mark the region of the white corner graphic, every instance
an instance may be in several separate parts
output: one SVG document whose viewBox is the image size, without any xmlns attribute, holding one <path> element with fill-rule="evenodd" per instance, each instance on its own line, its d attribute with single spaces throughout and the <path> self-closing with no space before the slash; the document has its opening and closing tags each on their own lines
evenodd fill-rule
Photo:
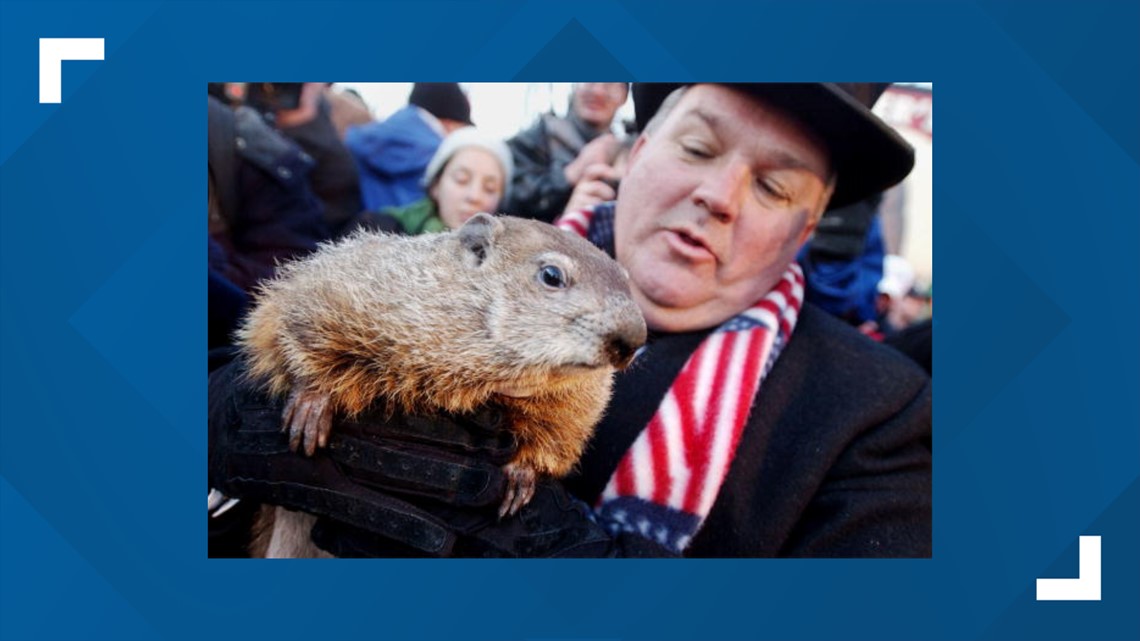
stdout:
<svg viewBox="0 0 1140 641">
<path fill-rule="evenodd" d="M 39 100 L 40 104 L 51 103 L 61 103 L 61 63 L 65 60 L 104 60 L 104 38 L 39 38 Z"/>
<path fill-rule="evenodd" d="M 1101 536 L 1079 536 L 1079 578 L 1059 579 L 1037 579 L 1036 588 L 1036 600 L 1041 601 L 1101 601 Z"/>
</svg>

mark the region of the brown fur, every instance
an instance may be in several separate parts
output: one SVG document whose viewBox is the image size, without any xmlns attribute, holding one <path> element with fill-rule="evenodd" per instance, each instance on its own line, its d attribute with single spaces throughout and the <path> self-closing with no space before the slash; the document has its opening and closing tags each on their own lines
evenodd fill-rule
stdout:
<svg viewBox="0 0 1140 641">
<path fill-rule="evenodd" d="M 239 342 L 250 364 L 250 373 L 278 397 L 299 389 L 327 396 L 336 415 L 353 417 L 381 400 L 407 413 L 470 412 L 493 400 L 502 406 L 521 447 L 513 464 L 556 477 L 571 471 L 608 402 L 613 373 L 645 339 L 645 323 L 629 292 L 627 276 L 617 263 L 584 239 L 541 222 L 480 215 L 452 233 L 407 237 L 361 232 L 336 244 L 327 245 L 305 260 L 282 266 L 277 277 L 262 287 L 253 310 L 239 332 Z M 555 289 L 541 282 L 540 269 L 555 264 L 567 277 L 568 287 Z"/>
</svg>

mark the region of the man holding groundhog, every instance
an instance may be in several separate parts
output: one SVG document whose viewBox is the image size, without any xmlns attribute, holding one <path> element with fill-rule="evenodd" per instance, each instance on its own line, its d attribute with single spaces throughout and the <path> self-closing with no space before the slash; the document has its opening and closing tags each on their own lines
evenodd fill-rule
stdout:
<svg viewBox="0 0 1140 641">
<path fill-rule="evenodd" d="M 900 182 L 913 166 L 913 151 L 891 129 L 834 84 L 635 84 L 633 91 L 640 129 L 617 201 L 569 215 L 559 225 L 585 236 L 615 257 L 629 272 L 632 293 L 650 328 L 649 342 L 632 366 L 617 375 L 613 398 L 577 470 L 565 479 L 540 482 L 535 498 L 515 517 L 498 521 L 493 507 L 476 507 L 468 470 L 484 470 L 490 484 L 503 484 L 485 453 L 497 448 L 494 420 L 442 421 L 411 435 L 375 437 L 382 446 L 411 452 L 412 470 L 399 475 L 365 462 L 338 467 L 274 469 L 240 447 L 245 417 L 214 420 L 221 390 L 211 383 L 211 484 L 230 494 L 324 515 L 312 532 L 315 543 L 334 554 L 389 556 L 417 553 L 496 556 L 925 557 L 931 554 L 931 413 L 930 379 L 912 363 L 803 302 L 803 277 L 793 260 L 827 208 L 847 205 Z M 345 524 L 348 515 L 363 510 L 393 514 L 416 525 L 397 533 Z M 282 486 L 315 488 L 281 492 Z"/>
</svg>

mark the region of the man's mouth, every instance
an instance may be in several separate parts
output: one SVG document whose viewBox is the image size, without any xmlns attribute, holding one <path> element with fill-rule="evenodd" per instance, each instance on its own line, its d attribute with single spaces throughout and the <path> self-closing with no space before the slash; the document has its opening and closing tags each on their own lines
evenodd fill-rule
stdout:
<svg viewBox="0 0 1140 641">
<path fill-rule="evenodd" d="M 716 255 L 708 245 L 704 238 L 685 229 L 668 229 L 667 234 L 670 244 L 676 251 L 684 256 L 694 259 L 715 259 Z"/>
</svg>

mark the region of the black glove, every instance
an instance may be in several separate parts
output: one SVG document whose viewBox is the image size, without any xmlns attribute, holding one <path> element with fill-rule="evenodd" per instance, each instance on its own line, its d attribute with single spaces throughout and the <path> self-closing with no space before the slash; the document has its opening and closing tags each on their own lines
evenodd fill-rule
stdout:
<svg viewBox="0 0 1140 641">
<path fill-rule="evenodd" d="M 459 506 L 484 506 L 493 511 L 502 499 L 506 480 L 499 468 L 514 455 L 513 438 L 498 426 L 502 415 L 490 410 L 471 417 L 427 420 L 417 417 L 385 416 L 377 425 L 367 422 L 381 417 L 369 416 L 360 421 L 336 423 L 329 445 L 310 458 L 289 450 L 288 437 L 280 428 L 284 402 L 272 400 L 245 379 L 242 361 L 236 361 L 210 374 L 209 399 L 209 486 L 231 497 L 277 505 L 337 519 L 399 542 L 424 555 L 451 555 L 456 537 L 444 521 L 396 497 L 438 496 Z"/>
<path fill-rule="evenodd" d="M 375 413 L 335 423 L 328 445 L 310 458 L 290 451 L 287 437 L 281 430 L 282 402 L 273 403 L 242 379 L 239 361 L 210 376 L 210 485 L 230 496 L 280 505 L 321 516 L 311 534 L 316 545 L 339 557 L 445 556 L 534 557 L 670 556 L 670 552 L 647 540 L 633 535 L 610 536 L 585 505 L 568 494 L 559 482 L 540 480 L 534 499 L 514 516 L 500 520 L 497 514 L 507 482 L 501 467 L 515 456 L 514 438 L 502 427 L 502 413 L 490 408 L 473 416 L 413 417 Z"/>
<path fill-rule="evenodd" d="M 495 510 L 453 506 L 433 501 L 421 501 L 416 504 L 445 521 L 456 536 L 453 555 L 459 557 L 519 558 L 665 557 L 677 555 L 649 539 L 627 533 L 611 534 L 594 520 L 592 512 L 585 504 L 571 496 L 558 481 L 546 479 L 539 481 L 533 499 L 514 516 L 499 520 Z M 312 539 L 319 547 L 338 557 L 385 557 L 401 555 L 402 547 L 367 530 L 323 517 L 313 528 Z"/>
</svg>

